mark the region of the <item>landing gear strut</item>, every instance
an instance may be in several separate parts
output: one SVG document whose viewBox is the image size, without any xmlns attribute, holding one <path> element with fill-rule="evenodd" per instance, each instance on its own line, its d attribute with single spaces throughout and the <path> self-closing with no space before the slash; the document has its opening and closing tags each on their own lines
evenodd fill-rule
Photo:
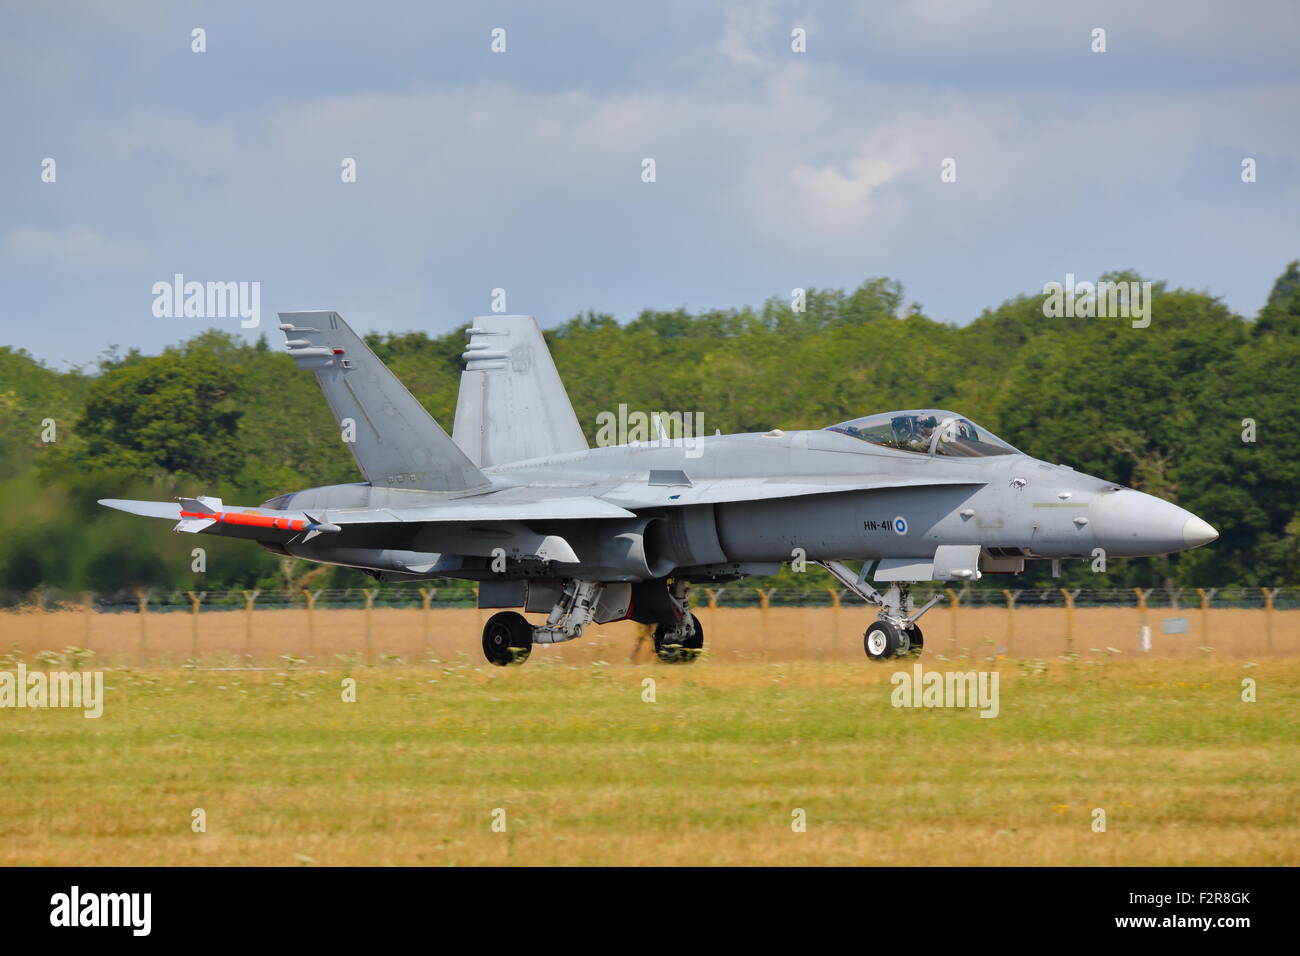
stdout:
<svg viewBox="0 0 1300 956">
<path fill-rule="evenodd" d="M 900 582 L 893 585 L 882 595 L 865 580 L 870 563 L 864 563 L 861 573 L 855 574 L 850 568 L 837 561 L 817 562 L 846 587 L 879 609 L 876 621 L 869 626 L 864 634 L 864 650 L 869 659 L 878 661 L 907 656 L 920 656 L 924 645 L 923 634 L 916 622 L 927 611 L 941 600 L 942 596 L 937 594 L 918 610 L 914 610 L 911 594 L 911 582 Z"/>
<path fill-rule="evenodd" d="M 557 643 L 581 637 L 583 629 L 592 619 L 604 586 L 599 582 L 571 580 L 566 582 L 560 598 L 550 613 L 544 625 L 534 626 L 521 614 L 511 611 L 500 612 L 492 616 L 485 625 L 482 640 L 484 654 L 489 663 L 499 666 L 522 664 L 529 657 L 533 644 Z"/>
</svg>

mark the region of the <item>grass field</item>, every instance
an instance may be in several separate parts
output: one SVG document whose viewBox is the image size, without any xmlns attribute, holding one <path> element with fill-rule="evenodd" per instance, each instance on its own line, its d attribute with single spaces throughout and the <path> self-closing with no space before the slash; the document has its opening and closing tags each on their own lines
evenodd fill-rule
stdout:
<svg viewBox="0 0 1300 956">
<path fill-rule="evenodd" d="M 554 657 L 501 671 L 460 655 L 438 665 L 256 671 L 109 670 L 104 717 L 86 721 L 77 711 L 0 710 L 0 864 L 338 865 L 343 864 L 952 864 L 1223 865 L 1300 863 L 1299 659 L 1000 661 L 1000 715 L 986 720 L 973 710 L 893 708 L 890 678 L 897 664 L 704 660 L 689 666 L 565 663 Z M 926 657 L 927 668 L 964 669 L 983 665 Z M 1257 703 L 1240 699 L 1245 677 L 1257 681 Z M 342 702 L 341 681 L 356 679 L 356 702 Z M 1094 807 L 1106 810 L 1106 832 L 1092 831 Z M 196 807 L 206 813 L 206 833 L 191 830 Z M 806 812 L 806 832 L 791 829 L 796 808 Z M 496 810 L 505 810 L 505 832 L 492 830 Z M 655 702 L 643 701 L 647 677 L 655 681 Z"/>
</svg>

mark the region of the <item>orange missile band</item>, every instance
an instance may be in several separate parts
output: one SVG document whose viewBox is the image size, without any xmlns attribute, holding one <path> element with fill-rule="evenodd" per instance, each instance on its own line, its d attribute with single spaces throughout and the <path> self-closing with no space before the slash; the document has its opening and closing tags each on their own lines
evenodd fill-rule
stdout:
<svg viewBox="0 0 1300 956">
<path fill-rule="evenodd" d="M 314 523 L 301 519 L 234 512 L 189 512 L 182 510 L 179 516 L 184 519 L 205 519 L 226 524 L 296 531 L 311 530 L 317 527 Z"/>
</svg>

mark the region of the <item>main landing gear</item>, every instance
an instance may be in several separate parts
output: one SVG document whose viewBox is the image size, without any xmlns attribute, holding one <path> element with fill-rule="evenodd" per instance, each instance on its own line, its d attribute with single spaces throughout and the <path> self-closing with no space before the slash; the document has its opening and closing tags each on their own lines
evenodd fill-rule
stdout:
<svg viewBox="0 0 1300 956">
<path fill-rule="evenodd" d="M 656 655 L 662 663 L 691 663 L 701 654 L 703 645 L 703 630 L 697 616 L 690 612 L 687 598 L 688 588 L 686 582 L 674 581 L 669 590 L 670 607 L 675 623 L 657 623 L 653 636 Z"/>
<path fill-rule="evenodd" d="M 697 617 L 689 611 L 687 581 L 649 581 L 630 586 L 572 579 L 564 582 L 561 596 L 542 625 L 534 626 L 519 612 L 503 611 L 492 615 L 484 626 L 482 640 L 484 654 L 489 663 L 498 666 L 521 664 L 527 660 L 534 644 L 560 643 L 580 637 L 586 625 L 593 620 L 603 623 L 627 616 L 642 623 L 655 623 L 654 644 L 658 659 L 666 663 L 690 663 L 700 655 L 703 645 L 703 629 Z"/>
<path fill-rule="evenodd" d="M 923 634 L 916 621 L 943 598 L 937 594 L 919 610 L 914 611 L 909 582 L 894 583 L 883 595 L 865 581 L 870 562 L 864 564 L 861 573 L 856 573 L 838 561 L 817 562 L 846 587 L 879 609 L 877 619 L 865 631 L 863 640 L 865 654 L 872 660 L 879 661 L 903 657 L 919 657 L 925 644 Z"/>
<path fill-rule="evenodd" d="M 484 654 L 489 663 L 499 666 L 521 664 L 527 660 L 531 652 L 533 643 L 533 627 L 522 614 L 511 611 L 495 613 L 484 626 L 482 641 Z"/>
<path fill-rule="evenodd" d="M 653 637 L 656 654 L 659 660 L 665 663 L 691 663 L 702 653 L 703 641 L 703 629 L 697 617 L 691 613 L 689 631 L 685 620 L 674 626 L 660 624 L 656 625 Z"/>
</svg>

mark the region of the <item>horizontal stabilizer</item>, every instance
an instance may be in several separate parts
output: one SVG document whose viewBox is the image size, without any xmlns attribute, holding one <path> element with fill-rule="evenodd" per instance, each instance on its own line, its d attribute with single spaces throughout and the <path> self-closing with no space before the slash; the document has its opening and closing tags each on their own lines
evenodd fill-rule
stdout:
<svg viewBox="0 0 1300 956">
<path fill-rule="evenodd" d="M 180 519 L 181 505 L 177 502 L 162 502 L 116 499 L 99 499 L 98 504 L 117 510 L 141 516 L 168 519 L 175 521 Z"/>
</svg>

